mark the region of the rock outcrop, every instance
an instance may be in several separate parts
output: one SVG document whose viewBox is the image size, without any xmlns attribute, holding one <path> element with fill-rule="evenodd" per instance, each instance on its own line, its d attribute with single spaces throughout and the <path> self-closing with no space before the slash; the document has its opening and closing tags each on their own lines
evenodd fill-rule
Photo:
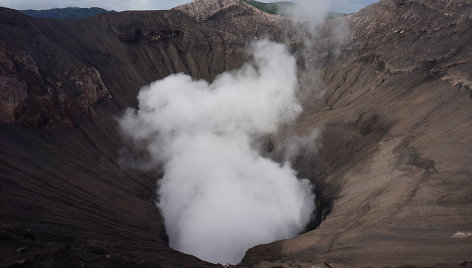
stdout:
<svg viewBox="0 0 472 268">
<path fill-rule="evenodd" d="M 214 30 L 218 30 L 227 34 L 227 39 L 247 40 L 264 36 L 278 38 L 282 34 L 287 21 L 286 19 L 276 15 L 266 13 L 250 5 L 243 1 L 237 0 L 198 0 L 175 8 L 174 10 L 179 10 L 194 18 L 198 21 L 203 22 Z M 228 27 L 227 21 L 231 21 L 231 27 Z"/>
<path fill-rule="evenodd" d="M 50 63 L 59 64 L 59 66 L 38 67 L 35 57 L 20 45 L 16 43 L 24 32 L 17 33 L 9 31 L 19 27 L 30 29 L 31 33 L 39 30 L 25 15 L 4 11 L 1 15 L 0 21 L 5 25 L 11 25 L 3 29 L 1 39 L 7 41 L 0 44 L 0 80 L 3 88 L 0 103 L 0 125 L 17 124 L 29 127 L 51 128 L 60 127 L 70 127 L 77 123 L 80 116 L 87 114 L 93 118 L 94 114 L 93 105 L 102 98 L 111 96 L 103 82 L 97 69 L 83 62 L 71 63 L 64 62 L 66 58 L 60 59 L 62 52 L 58 51 L 48 56 Z M 45 49 L 51 51 L 55 49 L 55 43 L 43 43 L 36 39 L 30 46 L 37 45 L 38 50 Z"/>
</svg>

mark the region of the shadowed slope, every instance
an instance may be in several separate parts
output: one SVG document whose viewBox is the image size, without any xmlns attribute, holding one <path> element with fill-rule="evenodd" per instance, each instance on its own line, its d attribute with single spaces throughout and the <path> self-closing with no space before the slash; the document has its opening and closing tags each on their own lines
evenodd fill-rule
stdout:
<svg viewBox="0 0 472 268">
<path fill-rule="evenodd" d="M 0 256 L 1 266 L 7 266 L 24 260 L 35 265 L 91 265 L 95 267 L 129 267 L 134 265 L 158 267 L 207 265 L 195 258 L 178 253 L 167 247 L 165 231 L 158 211 L 154 204 L 158 170 L 148 174 L 121 167 L 119 157 L 122 146 L 115 119 L 125 107 L 136 105 L 136 96 L 141 86 L 172 73 L 185 72 L 195 77 L 210 80 L 218 73 L 239 66 L 244 60 L 245 37 L 228 39 L 232 34 L 210 29 L 179 11 L 145 12 L 128 12 L 102 15 L 76 21 L 62 21 L 30 18 L 12 10 L 0 9 L 1 74 L 3 98 L 0 107 L 5 111 L 0 133 L 1 204 L 0 208 L 2 235 Z M 21 247 L 28 247 L 18 255 L 16 249 Z M 12 124 L 33 127 L 24 128 Z"/>
</svg>

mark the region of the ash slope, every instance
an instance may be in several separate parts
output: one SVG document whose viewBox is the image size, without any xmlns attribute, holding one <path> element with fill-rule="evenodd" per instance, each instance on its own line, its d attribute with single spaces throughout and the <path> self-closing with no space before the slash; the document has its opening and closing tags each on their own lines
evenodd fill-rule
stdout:
<svg viewBox="0 0 472 268">
<path fill-rule="evenodd" d="M 136 96 L 140 86 L 175 72 L 183 72 L 209 80 L 219 73 L 240 66 L 244 60 L 243 48 L 246 41 L 268 33 L 278 37 L 283 27 L 279 17 L 264 14 L 240 1 L 200 0 L 197 5 L 214 7 L 193 14 L 185 6 L 177 10 L 157 12 L 125 12 L 72 21 L 33 19 L 8 9 L 0 9 L 0 81 L 2 88 L 0 104 L 0 165 L 1 267 L 24 261 L 26 266 L 52 265 L 68 267 L 135 267 L 208 266 L 198 259 L 175 252 L 167 247 L 162 221 L 154 205 L 155 179 L 152 174 L 122 169 L 118 163 L 121 144 L 114 118 L 124 107 L 136 105 Z M 470 1 L 387 0 L 346 17 L 353 30 L 352 40 L 341 49 L 340 55 L 322 48 L 315 57 L 327 92 L 321 100 L 314 100 L 298 124 L 298 130 L 321 126 L 325 129 L 318 155 L 301 155 L 296 164 L 301 173 L 317 184 L 328 215 L 318 229 L 294 239 L 256 247 L 248 252 L 243 264 L 250 266 L 311 266 L 317 263 L 339 263 L 356 267 L 411 264 L 421 266 L 439 263 L 459 264 L 471 260 L 472 237 L 451 238 L 457 231 L 472 232 L 471 168 L 472 150 L 471 65 L 472 13 Z"/>
<path fill-rule="evenodd" d="M 171 267 L 212 266 L 192 257 L 177 252 L 168 248 L 163 222 L 155 205 L 156 171 L 150 174 L 122 168 L 119 162 L 120 151 L 123 146 L 117 127 L 116 117 L 123 109 L 137 104 L 136 97 L 140 87 L 172 73 L 183 72 L 195 77 L 210 80 L 223 71 L 241 66 L 246 41 L 264 33 L 255 31 L 252 35 L 238 36 L 231 33 L 213 29 L 179 11 L 127 12 L 103 15 L 77 20 L 34 19 L 13 10 L 1 8 L 0 13 L 0 81 L 2 97 L 0 101 L 0 219 L 0 268 L 25 262 L 25 267 L 53 266 L 60 267 Z M 254 17 L 248 9 L 247 19 Z"/>
<path fill-rule="evenodd" d="M 320 69 L 322 79 L 326 87 L 326 93 L 311 111 L 307 111 L 297 124 L 300 130 L 318 125 L 325 129 L 319 156 L 306 156 L 299 159 L 298 170 L 310 177 L 320 186 L 325 200 L 332 200 L 332 211 L 317 229 L 294 239 L 255 247 L 246 254 L 245 264 L 260 263 L 261 259 L 282 261 L 294 265 L 307 266 L 311 263 L 347 264 L 355 267 L 411 265 L 425 266 L 441 263 L 459 264 L 472 260 L 472 240 L 470 236 L 459 238 L 456 232 L 472 233 L 472 46 L 472 1 L 437 1 L 417 0 L 409 1 L 386 0 L 346 17 L 353 30 L 351 40 L 338 57 L 325 53 L 316 58 L 324 64 Z M 275 265 L 269 262 L 259 267 Z"/>
</svg>

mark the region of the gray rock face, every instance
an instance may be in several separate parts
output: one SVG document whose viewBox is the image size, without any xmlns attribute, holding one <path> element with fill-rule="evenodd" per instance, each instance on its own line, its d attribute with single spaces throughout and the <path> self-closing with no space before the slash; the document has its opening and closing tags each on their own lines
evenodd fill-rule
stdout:
<svg viewBox="0 0 472 268">
<path fill-rule="evenodd" d="M 94 267 L 210 267 L 214 265 L 203 262 L 194 257 L 176 252 L 167 246 L 165 230 L 158 210 L 154 203 L 156 184 L 160 171 L 146 173 L 124 167 L 121 162 L 123 144 L 116 127 L 116 118 L 124 108 L 136 105 L 136 97 L 140 87 L 172 73 L 185 72 L 196 78 L 210 80 L 221 72 L 239 66 L 244 60 L 244 40 L 227 41 L 222 33 L 214 33 L 211 29 L 179 11 L 145 12 L 127 12 L 93 17 L 82 20 L 64 21 L 30 18 L 12 10 L 0 9 L 0 85 L 2 121 L 0 128 L 0 244 L 0 267 L 19 265 L 21 261 L 34 267 L 80 267 L 92 263 Z M 55 122 L 54 129 L 42 129 L 51 126 L 49 122 Z M 26 247 L 19 255 L 16 249 Z"/>
<path fill-rule="evenodd" d="M 266 13 L 240 0 L 198 0 L 175 8 L 175 10 L 179 10 L 185 13 L 199 21 L 203 22 L 214 30 L 218 30 L 225 34 L 227 40 L 251 40 L 251 38 L 256 38 L 264 36 L 271 37 L 276 39 L 281 35 L 287 20 L 279 16 Z M 231 27 L 226 23 L 231 20 Z"/>
<path fill-rule="evenodd" d="M 205 21 L 217 17 L 221 14 L 227 14 L 233 11 L 237 12 L 237 14 L 248 13 L 254 14 L 258 17 L 257 20 L 266 21 L 266 22 L 282 20 L 279 16 L 266 13 L 244 2 L 237 0 L 198 0 L 187 4 L 174 8 L 176 10 L 180 10 L 185 13 L 199 21 Z"/>
<path fill-rule="evenodd" d="M 14 42 L 19 40 L 10 40 L 0 44 L 0 81 L 2 88 L 0 103 L 0 125 L 20 124 L 24 126 L 41 128 L 70 127 L 77 122 L 79 117 L 84 114 L 94 116 L 93 105 L 104 96 L 111 97 L 99 74 L 98 69 L 84 63 L 70 64 L 66 66 L 43 66 L 39 67 L 33 56 L 36 52 L 29 52 Z M 36 28 L 26 20 L 21 20 L 22 16 L 15 17 L 5 11 L 1 16 L 5 24 L 15 25 L 33 29 Z M 7 40 L 18 34 L 9 33 L 9 30 L 16 27 L 5 27 L 2 40 Z M 47 56 L 58 61 L 65 61 L 62 54 L 58 52 Z M 47 44 L 51 48 L 55 47 L 51 44 Z M 41 46 L 36 49 L 43 49 Z"/>
<path fill-rule="evenodd" d="M 472 49 L 469 45 L 472 41 L 471 1 L 382 1 L 346 18 L 353 32 L 350 42 L 339 55 L 325 56 L 329 51 L 322 51 L 316 59 L 326 61 L 320 71 L 326 93 L 299 121 L 298 128 L 302 130 L 315 126 L 322 127 L 324 134 L 318 156 L 301 156 L 297 165 L 302 175 L 311 176 L 325 200 L 332 200 L 331 212 L 317 229 L 293 239 L 256 247 L 248 251 L 245 263 L 250 265 L 259 263 L 261 267 L 269 267 L 280 260 L 288 265 L 307 267 L 312 263 L 331 263 L 357 267 L 371 266 L 375 267 L 409 265 L 425 266 L 441 263 L 461 264 L 471 259 L 472 239 L 457 237 L 457 232 L 470 232 L 472 220 L 472 164 L 472 109 L 469 84 L 472 79 Z M 261 259 L 273 261 L 262 265 Z"/>
<path fill-rule="evenodd" d="M 0 124 L 13 124 L 15 121 L 15 111 L 28 96 L 28 92 L 26 82 L 21 80 L 17 74 L 17 67 L 14 65 L 19 65 L 27 71 L 29 71 L 31 76 L 38 77 L 39 75 L 37 67 L 34 61 L 27 55 L 16 55 L 12 58 L 9 54 L 4 44 L 0 44 L 0 61 L 1 65 L 0 74 L 0 87 L 2 90 L 0 93 Z"/>
</svg>

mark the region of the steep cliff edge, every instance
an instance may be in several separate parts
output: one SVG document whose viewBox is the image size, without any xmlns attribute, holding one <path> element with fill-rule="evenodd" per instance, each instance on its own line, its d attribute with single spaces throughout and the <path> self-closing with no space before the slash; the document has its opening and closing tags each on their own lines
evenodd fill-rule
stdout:
<svg viewBox="0 0 472 268">
<path fill-rule="evenodd" d="M 12 10 L 0 8 L 0 266 L 44 267 L 202 267 L 211 265 L 168 248 L 161 217 L 154 204 L 156 171 L 146 173 L 120 166 L 121 141 L 115 119 L 125 107 L 135 106 L 139 87 L 172 73 L 185 72 L 195 77 L 210 80 L 220 73 L 244 63 L 244 46 L 247 41 L 268 34 L 279 38 L 283 29 L 281 18 L 263 13 L 240 1 L 200 0 L 192 4 L 168 11 L 124 12 L 71 21 L 30 18 Z M 310 178 L 317 186 L 325 209 L 321 225 L 315 230 L 292 239 L 259 246 L 248 251 L 242 265 L 261 267 L 309 267 L 326 264 L 333 266 L 375 267 L 409 265 L 425 266 L 441 263 L 456 265 L 472 260 L 472 204 L 472 108 L 471 101 L 472 73 L 472 3 L 468 0 L 385 0 L 345 18 L 352 31 L 351 37 L 339 52 L 321 48 L 314 56 L 325 91 L 324 97 L 312 101 L 297 125 L 299 131 L 319 126 L 323 131 L 318 154 L 299 156 L 296 166 L 302 176 Z"/>
</svg>

